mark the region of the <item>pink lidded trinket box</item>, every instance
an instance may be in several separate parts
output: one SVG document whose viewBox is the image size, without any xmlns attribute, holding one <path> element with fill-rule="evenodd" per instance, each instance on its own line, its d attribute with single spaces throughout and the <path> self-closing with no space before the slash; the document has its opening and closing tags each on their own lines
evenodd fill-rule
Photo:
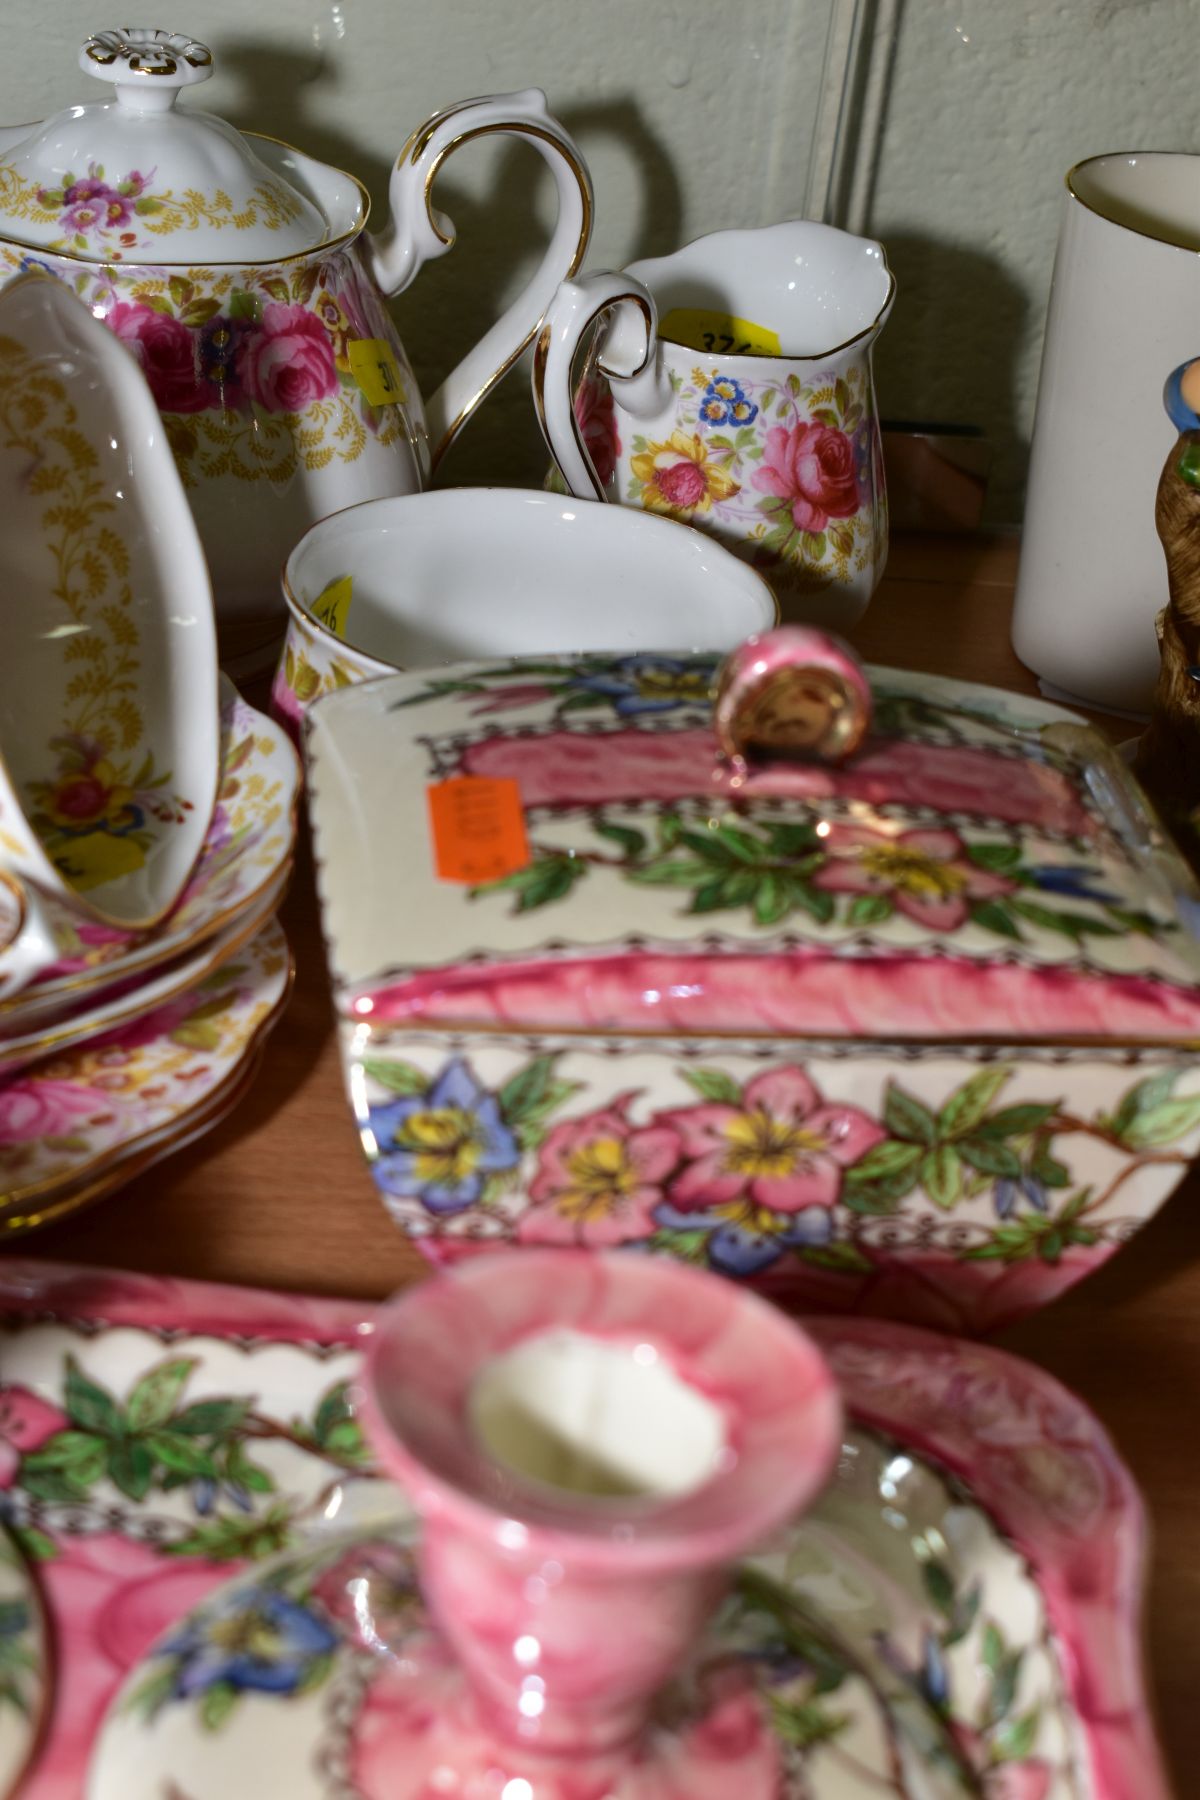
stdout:
<svg viewBox="0 0 1200 1800">
<path fill-rule="evenodd" d="M 308 719 L 309 796 L 348 1090 L 366 1156 L 388 1213 L 437 1264 L 508 1245 L 623 1246 L 683 1258 L 812 1310 L 861 1311 L 983 1333 L 1043 1304 L 1108 1259 L 1172 1191 L 1200 1142 L 1200 971 L 1193 881 L 1119 758 L 1079 716 L 1053 705 L 921 674 L 861 669 L 835 640 L 786 628 L 742 647 L 724 670 L 708 655 L 584 655 L 469 664 L 391 677 L 324 698 Z"/>
</svg>

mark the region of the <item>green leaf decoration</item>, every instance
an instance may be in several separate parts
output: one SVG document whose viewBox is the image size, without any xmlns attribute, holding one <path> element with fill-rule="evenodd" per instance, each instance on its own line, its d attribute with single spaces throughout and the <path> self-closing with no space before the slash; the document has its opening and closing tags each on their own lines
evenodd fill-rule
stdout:
<svg viewBox="0 0 1200 1800">
<path fill-rule="evenodd" d="M 773 857 L 783 858 L 801 857 L 820 850 L 821 840 L 813 824 L 784 821 L 764 821 L 763 828 Z"/>
<path fill-rule="evenodd" d="M 979 1123 L 973 1133 L 983 1137 L 1001 1140 L 1030 1133 L 1049 1121 L 1058 1112 L 1060 1101 L 1048 1104 L 1024 1103 L 1002 1109 Z"/>
<path fill-rule="evenodd" d="M 406 1097 L 423 1095 L 428 1091 L 431 1077 L 415 1065 L 401 1060 L 367 1057 L 363 1059 L 364 1071 L 370 1079 L 390 1092 Z"/>
<path fill-rule="evenodd" d="M 834 1273 L 851 1275 L 870 1274 L 875 1266 L 865 1254 L 854 1244 L 847 1240 L 824 1245 L 799 1247 L 795 1253 L 803 1263 Z"/>
<path fill-rule="evenodd" d="M 884 1109 L 884 1123 L 892 1136 L 907 1141 L 931 1146 L 937 1141 L 937 1123 L 932 1112 L 920 1101 L 893 1082 L 888 1083 Z"/>
<path fill-rule="evenodd" d="M 1030 1174 L 1047 1188 L 1058 1189 L 1069 1185 L 1070 1175 L 1068 1168 L 1051 1155 L 1048 1142 L 1043 1140 L 1038 1143 L 1036 1151 L 1030 1161 Z"/>
<path fill-rule="evenodd" d="M 115 1486 L 130 1499 L 137 1502 L 145 1498 L 154 1477 L 155 1458 L 146 1444 L 139 1440 L 132 1439 L 113 1443 L 109 1447 L 107 1463 L 108 1474 Z"/>
<path fill-rule="evenodd" d="M 32 1562 L 51 1561 L 59 1555 L 58 1547 L 52 1538 L 35 1526 L 9 1524 L 9 1529 L 25 1557 Z"/>
<path fill-rule="evenodd" d="M 1036 1741 L 1039 1718 L 1039 1711 L 1035 1708 L 1018 1719 L 1005 1722 L 990 1738 L 991 1755 L 999 1762 L 1011 1761 L 1020 1762 L 1028 1759 Z"/>
<path fill-rule="evenodd" d="M 224 1476 L 232 1484 L 241 1485 L 251 1492 L 262 1494 L 274 1492 L 276 1484 L 269 1472 L 252 1463 L 246 1453 L 244 1444 L 239 1440 L 234 1440 L 228 1448 L 225 1458 Z"/>
<path fill-rule="evenodd" d="M 152 1370 L 136 1384 L 126 1400 L 126 1424 L 131 1432 L 138 1433 L 153 1429 L 165 1423 L 176 1409 L 191 1374 L 197 1363 L 196 1358 L 184 1358 L 167 1362 Z"/>
<path fill-rule="evenodd" d="M 995 873 L 1008 874 L 1017 869 L 1021 863 L 1022 853 L 1020 846 L 1004 843 L 976 843 L 967 845 L 967 858 L 977 866 Z"/>
<path fill-rule="evenodd" d="M 862 1216 L 892 1216 L 898 1211 L 903 1198 L 916 1184 L 915 1174 L 868 1184 L 844 1186 L 841 1198 L 842 1203 L 850 1210 Z"/>
<path fill-rule="evenodd" d="M 981 1642 L 981 1654 L 984 1665 L 994 1676 L 1000 1668 L 1005 1653 L 1005 1642 L 999 1629 L 990 1619 L 984 1626 Z"/>
<path fill-rule="evenodd" d="M 226 1721 L 236 1705 L 238 1697 L 237 1689 L 230 1683 L 218 1682 L 206 1690 L 199 1709 L 200 1721 L 205 1730 L 215 1732 Z"/>
<path fill-rule="evenodd" d="M 833 917 L 836 907 L 835 896 L 830 892 L 812 887 L 797 879 L 788 879 L 788 888 L 793 907 L 805 911 L 820 924 L 828 924 Z"/>
<path fill-rule="evenodd" d="M 894 915 L 894 903 L 885 895 L 868 895 L 858 895 L 851 903 L 847 912 L 847 924 L 868 927 L 884 923 Z"/>
<path fill-rule="evenodd" d="M 949 1618 L 954 1612 L 956 1595 L 953 1577 L 945 1564 L 935 1559 L 929 1559 L 922 1564 L 922 1580 L 926 1593 L 938 1612 Z"/>
<path fill-rule="evenodd" d="M 703 1098 L 709 1101 L 740 1107 L 742 1103 L 742 1087 L 732 1076 L 718 1068 L 691 1068 L 681 1067 L 678 1072 Z"/>
<path fill-rule="evenodd" d="M 199 1524 L 186 1538 L 162 1546 L 163 1554 L 184 1558 L 195 1556 L 218 1562 L 238 1559 L 259 1560 L 289 1546 L 292 1535 L 292 1520 L 287 1508 L 280 1502 L 258 1517 L 239 1515 L 231 1515 Z"/>
<path fill-rule="evenodd" d="M 647 1241 L 647 1248 L 651 1251 L 673 1255 L 677 1259 L 697 1264 L 704 1264 L 707 1260 L 708 1232 L 702 1229 L 680 1231 L 676 1230 L 661 1230 L 653 1234 Z"/>
<path fill-rule="evenodd" d="M 885 1178 L 915 1170 L 924 1153 L 921 1144 L 896 1140 L 886 1140 L 875 1145 L 847 1171 L 847 1179 L 857 1182 Z"/>
<path fill-rule="evenodd" d="M 996 1723 L 1005 1718 L 1011 1709 L 1014 1700 L 1023 1658 L 1020 1650 L 1002 1655 L 992 1673 L 992 1685 L 989 1700 L 989 1715 L 991 1723 Z"/>
<path fill-rule="evenodd" d="M 522 914 L 563 899 L 587 871 L 588 863 L 564 853 L 548 852 L 539 855 L 524 868 L 493 882 L 474 887 L 470 891 L 471 899 L 509 890 L 515 895 L 514 913 Z"/>
<path fill-rule="evenodd" d="M 1052 910 L 1035 902 L 1021 898 L 1010 901 L 1013 909 L 1030 922 L 1044 929 L 1064 935 L 1076 942 L 1088 935 L 1110 937 L 1123 935 L 1119 929 L 1087 915 Z"/>
<path fill-rule="evenodd" d="M 230 319 L 245 319 L 256 322 L 261 319 L 262 308 L 260 299 L 254 294 L 244 291 L 233 291 L 225 308 Z"/>
<path fill-rule="evenodd" d="M 1124 1094 L 1115 1114 L 1109 1123 L 1114 1135 L 1122 1137 L 1127 1127 L 1140 1112 L 1151 1110 L 1172 1096 L 1180 1072 L 1177 1067 L 1169 1067 L 1136 1084 Z M 1098 1120 L 1102 1125 L 1106 1121 Z"/>
<path fill-rule="evenodd" d="M 215 1398 L 196 1402 L 171 1420 L 172 1434 L 188 1434 L 198 1436 L 222 1436 L 237 1429 L 242 1423 L 249 1408 L 249 1401 L 242 1399 Z"/>
<path fill-rule="evenodd" d="M 314 1656 L 308 1664 L 295 1690 L 296 1695 L 306 1694 L 315 1690 L 327 1680 L 334 1666 L 334 1659 L 331 1653 Z"/>
<path fill-rule="evenodd" d="M 1066 1245 L 1066 1235 L 1060 1231 L 1053 1229 L 1039 1235 L 1036 1246 L 1037 1252 L 1041 1259 L 1049 1264 L 1055 1264 L 1060 1260 L 1062 1252 Z"/>
<path fill-rule="evenodd" d="M 1091 1198 L 1093 1190 L 1090 1186 L 1080 1190 L 1065 1203 L 1057 1215 L 1057 1219 L 1060 1224 L 1068 1224 L 1075 1220 L 1084 1210 Z"/>
<path fill-rule="evenodd" d="M 1192 1095 L 1169 1100 L 1138 1113 L 1121 1134 L 1123 1144 L 1134 1149 L 1160 1148 L 1173 1143 L 1200 1127 L 1200 1095 Z"/>
<path fill-rule="evenodd" d="M 708 863 L 665 856 L 626 871 L 628 880 L 652 885 L 697 886 L 709 881 L 713 873 L 712 867 Z"/>
<path fill-rule="evenodd" d="M 76 1502 L 86 1497 L 88 1490 L 67 1474 L 56 1468 L 29 1467 L 26 1463 L 21 1469 L 18 1479 L 22 1489 L 33 1496 L 47 1501 Z"/>
<path fill-rule="evenodd" d="M 595 823 L 596 834 L 619 845 L 631 859 L 644 855 L 647 848 L 647 840 L 642 831 L 601 820 Z"/>
<path fill-rule="evenodd" d="M 64 1394 L 65 1409 L 72 1422 L 86 1431 L 94 1431 L 106 1436 L 115 1436 L 124 1429 L 124 1420 L 120 1408 L 107 1390 L 83 1374 L 74 1357 L 68 1357 Z"/>
<path fill-rule="evenodd" d="M 688 911 L 692 914 L 702 914 L 733 909 L 751 903 L 757 894 L 760 878 L 755 872 L 747 869 L 740 869 L 708 881 L 695 890 Z"/>
<path fill-rule="evenodd" d="M 519 1122 L 544 1102 L 553 1074 L 556 1057 L 552 1054 L 534 1058 L 515 1073 L 501 1088 L 497 1097 L 500 1111 L 506 1123 L 511 1125 Z"/>
<path fill-rule="evenodd" d="M 147 1720 L 152 1720 L 174 1695 L 177 1671 L 174 1658 L 157 1669 L 127 1695 L 120 1705 L 120 1712 L 137 1714 Z"/>
<path fill-rule="evenodd" d="M 776 924 L 785 917 L 791 908 L 789 885 L 784 878 L 776 874 L 768 873 L 759 880 L 753 903 L 754 921 L 765 927 Z"/>
<path fill-rule="evenodd" d="M 1163 932 L 1177 928 L 1174 921 L 1157 919 L 1152 915 L 1143 911 L 1127 909 L 1112 905 L 1108 905 L 1105 910 L 1112 919 L 1126 930 L 1140 935 L 1157 936 Z"/>
<path fill-rule="evenodd" d="M 1017 941 L 1023 941 L 1022 934 L 1006 905 L 998 900 L 986 900 L 972 903 L 969 916 L 981 928 Z"/>
<path fill-rule="evenodd" d="M 938 1117 L 938 1134 L 944 1140 L 950 1140 L 970 1134 L 981 1123 L 1002 1087 L 1010 1080 L 1013 1072 L 1011 1066 L 995 1065 L 981 1070 L 958 1088 L 940 1110 Z"/>
<path fill-rule="evenodd" d="M 192 1479 L 203 1477 L 216 1479 L 218 1474 L 216 1463 L 207 1448 L 193 1437 L 163 1431 L 150 1433 L 145 1440 L 146 1450 L 168 1471 Z"/>
<path fill-rule="evenodd" d="M 767 1696 L 771 1728 L 782 1741 L 799 1749 L 807 1749 L 835 1738 L 846 1728 L 850 1721 L 849 1715 L 830 1712 L 815 1702 L 791 1703 L 768 1689 Z"/>
<path fill-rule="evenodd" d="M 957 1140 L 956 1148 L 961 1158 L 980 1173 L 999 1178 L 1018 1179 L 1021 1173 L 1020 1158 L 1007 1145 L 977 1136 Z"/>
<path fill-rule="evenodd" d="M 948 1648 L 964 1640 L 971 1631 L 978 1613 L 982 1598 L 982 1588 L 977 1582 L 968 1592 L 957 1596 L 948 1627 L 942 1638 L 943 1647 Z"/>
<path fill-rule="evenodd" d="M 85 1489 L 101 1477 L 107 1465 L 110 1440 L 97 1434 L 65 1429 L 56 1434 L 24 1459 L 23 1468 L 24 1472 L 55 1471 L 81 1489 Z"/>
<path fill-rule="evenodd" d="M 962 1166 L 955 1148 L 950 1145 L 939 1145 L 926 1154 L 920 1165 L 920 1182 L 932 1201 L 940 1208 L 948 1210 L 954 1207 L 962 1194 Z"/>
</svg>

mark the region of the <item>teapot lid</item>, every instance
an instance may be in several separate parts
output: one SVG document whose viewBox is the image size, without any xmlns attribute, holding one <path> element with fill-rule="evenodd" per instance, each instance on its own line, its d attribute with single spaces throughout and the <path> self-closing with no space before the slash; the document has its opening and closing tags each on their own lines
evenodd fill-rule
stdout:
<svg viewBox="0 0 1200 1800">
<path fill-rule="evenodd" d="M 319 207 L 262 160 L 245 137 L 215 115 L 176 105 L 181 89 L 206 80 L 214 70 L 210 48 L 183 33 L 128 27 L 101 31 L 88 38 L 78 54 L 82 70 L 116 87 L 112 97 L 71 107 L 0 145 L 0 232 L 25 245 L 93 261 L 192 263 L 274 260 L 318 247 L 334 234 Z"/>
</svg>

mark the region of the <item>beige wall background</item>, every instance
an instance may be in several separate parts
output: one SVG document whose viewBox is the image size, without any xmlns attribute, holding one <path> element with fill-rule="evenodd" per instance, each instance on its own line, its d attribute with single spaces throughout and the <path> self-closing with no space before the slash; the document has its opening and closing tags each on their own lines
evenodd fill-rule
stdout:
<svg viewBox="0 0 1200 1800">
<path fill-rule="evenodd" d="M 590 267 L 666 252 L 699 232 L 799 215 L 829 199 L 833 219 L 884 239 L 900 291 L 877 361 L 884 416 L 982 426 L 997 447 L 991 514 L 1018 517 L 1063 175 L 1073 161 L 1108 148 L 1193 148 L 1196 0 L 815 0 L 257 0 L 195 0 L 144 20 L 190 31 L 214 47 L 217 74 L 189 100 L 351 169 L 368 184 L 379 221 L 384 216 L 389 164 L 411 129 L 439 105 L 473 94 L 538 84 L 577 137 L 593 169 L 598 204 Z M 515 290 L 549 228 L 552 190 L 536 156 L 518 144 L 469 145 L 444 168 L 436 198 L 458 227 L 459 245 L 394 305 L 423 389 L 429 392 Z M 8 29 L 0 76 L 0 118 L 30 120 L 99 91 L 76 67 L 76 47 L 91 30 L 119 21 L 78 0 L 0 1 Z M 515 371 L 467 430 L 443 470 L 449 481 L 538 481 L 544 461 L 523 371 Z M 841 55 L 854 28 L 853 88 L 833 154 Z M 828 54 L 836 80 L 821 89 Z"/>
</svg>

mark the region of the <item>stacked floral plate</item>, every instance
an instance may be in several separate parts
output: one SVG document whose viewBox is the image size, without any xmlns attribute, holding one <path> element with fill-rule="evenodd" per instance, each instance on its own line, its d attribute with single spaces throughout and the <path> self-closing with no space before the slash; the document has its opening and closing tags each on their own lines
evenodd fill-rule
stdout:
<svg viewBox="0 0 1200 1800">
<path fill-rule="evenodd" d="M 222 683 L 220 773 L 217 800 L 196 866 L 177 904 L 153 929 L 138 931 L 88 921 L 79 911 L 47 897 L 40 902 L 57 954 L 28 985 L 0 1000 L 0 1228 L 9 1233 L 44 1223 L 102 1194 L 210 1127 L 235 1105 L 252 1077 L 264 1037 L 283 1009 L 291 979 L 289 948 L 274 915 L 286 886 L 293 856 L 299 776 L 298 760 L 285 734 Z"/>
</svg>

